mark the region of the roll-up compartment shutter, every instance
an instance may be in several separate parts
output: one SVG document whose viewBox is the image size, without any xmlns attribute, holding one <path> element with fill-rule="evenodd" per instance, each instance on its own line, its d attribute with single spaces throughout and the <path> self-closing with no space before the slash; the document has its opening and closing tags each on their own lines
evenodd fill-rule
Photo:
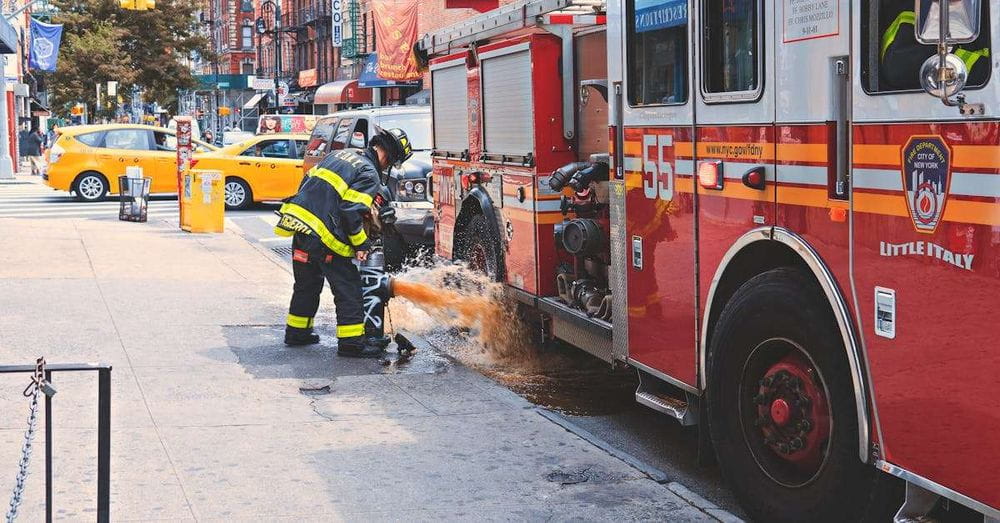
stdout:
<svg viewBox="0 0 1000 523">
<path fill-rule="evenodd" d="M 469 149 L 468 117 L 468 93 L 465 62 L 461 60 L 458 64 L 438 69 L 432 70 L 432 96 L 433 112 L 434 146 L 435 150 L 450 152 L 462 152 Z"/>
<path fill-rule="evenodd" d="M 526 156 L 534 153 L 534 130 L 530 51 L 526 49 L 518 51 L 482 59 L 482 83 L 484 115 L 484 140 L 485 150 L 488 155 Z"/>
</svg>

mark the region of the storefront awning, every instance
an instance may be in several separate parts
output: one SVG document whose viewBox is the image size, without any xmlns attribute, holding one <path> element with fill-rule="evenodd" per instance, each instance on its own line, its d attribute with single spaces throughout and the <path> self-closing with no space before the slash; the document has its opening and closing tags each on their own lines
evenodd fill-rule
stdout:
<svg viewBox="0 0 1000 523">
<path fill-rule="evenodd" d="M 254 109 L 260 102 L 263 97 L 267 96 L 267 92 L 263 93 L 256 93 L 243 105 L 243 109 Z"/>
<path fill-rule="evenodd" d="M 325 84 L 318 88 L 315 94 L 313 103 L 318 105 L 347 104 L 364 104 L 372 102 L 372 95 L 370 89 L 363 89 L 358 86 L 357 80 L 342 80 Z"/>
</svg>

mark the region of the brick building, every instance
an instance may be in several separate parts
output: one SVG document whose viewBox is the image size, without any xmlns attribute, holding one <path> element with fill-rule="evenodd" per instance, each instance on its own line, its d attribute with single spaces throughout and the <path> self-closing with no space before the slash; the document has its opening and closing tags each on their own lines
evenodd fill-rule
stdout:
<svg viewBox="0 0 1000 523">
<path fill-rule="evenodd" d="M 207 9 L 202 15 L 202 22 L 211 36 L 212 45 L 217 57 L 214 61 L 203 61 L 201 66 L 203 74 L 253 74 L 255 69 L 257 36 L 254 31 L 255 7 L 251 0 L 207 0 Z"/>
<path fill-rule="evenodd" d="M 299 105 L 281 108 L 286 111 L 324 113 L 328 108 L 324 105 L 313 106 L 313 96 L 320 87 L 337 82 L 342 86 L 358 78 L 368 55 L 375 52 L 375 35 L 370 0 L 342 0 L 344 43 L 340 49 L 332 46 L 332 0 L 206 0 L 206 10 L 201 17 L 218 58 L 214 61 L 201 61 L 198 69 L 201 74 L 254 75 L 261 78 L 278 78 L 288 83 L 290 99 L 297 101 Z M 418 0 L 418 32 L 422 34 L 460 21 L 479 12 L 465 8 L 447 8 L 445 0 Z M 380 89 L 382 103 L 404 103 L 405 98 L 421 90 L 423 86 Z M 281 42 L 281 69 L 275 72 L 275 2 L 280 2 L 281 15 L 278 36 Z M 260 109 L 270 112 L 276 110 L 274 97 L 264 97 Z M 480 0 L 450 0 L 450 4 L 474 2 Z M 258 32 L 259 20 L 263 22 L 264 34 Z M 371 100 L 367 92 L 364 100 Z"/>
</svg>

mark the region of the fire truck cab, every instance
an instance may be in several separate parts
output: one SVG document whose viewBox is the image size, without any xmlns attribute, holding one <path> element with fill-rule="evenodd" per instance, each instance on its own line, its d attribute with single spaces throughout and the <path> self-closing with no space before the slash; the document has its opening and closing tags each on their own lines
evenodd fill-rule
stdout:
<svg viewBox="0 0 1000 523">
<path fill-rule="evenodd" d="M 432 83 L 436 252 L 445 258 L 459 258 L 507 283 L 512 295 L 544 316 L 549 334 L 610 362 L 635 367 L 641 378 L 638 402 L 700 428 L 733 489 L 750 515 L 762 521 L 855 520 L 872 516 L 883 492 L 905 481 L 905 493 L 894 508 L 899 518 L 927 516 L 941 497 L 1000 520 L 1000 345 L 1000 113 L 999 0 L 971 0 L 519 0 L 421 39 L 416 50 L 428 59 Z"/>
</svg>

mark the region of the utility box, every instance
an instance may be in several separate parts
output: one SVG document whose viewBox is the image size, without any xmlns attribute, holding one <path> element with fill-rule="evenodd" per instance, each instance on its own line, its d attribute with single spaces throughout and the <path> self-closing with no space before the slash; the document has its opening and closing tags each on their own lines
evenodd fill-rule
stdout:
<svg viewBox="0 0 1000 523">
<path fill-rule="evenodd" d="M 186 231 L 194 233 L 209 233 L 216 232 L 220 233 L 224 231 L 224 179 L 221 171 L 205 170 L 191 170 L 183 175 L 180 199 L 182 209 L 181 216 L 181 228 Z"/>
</svg>

